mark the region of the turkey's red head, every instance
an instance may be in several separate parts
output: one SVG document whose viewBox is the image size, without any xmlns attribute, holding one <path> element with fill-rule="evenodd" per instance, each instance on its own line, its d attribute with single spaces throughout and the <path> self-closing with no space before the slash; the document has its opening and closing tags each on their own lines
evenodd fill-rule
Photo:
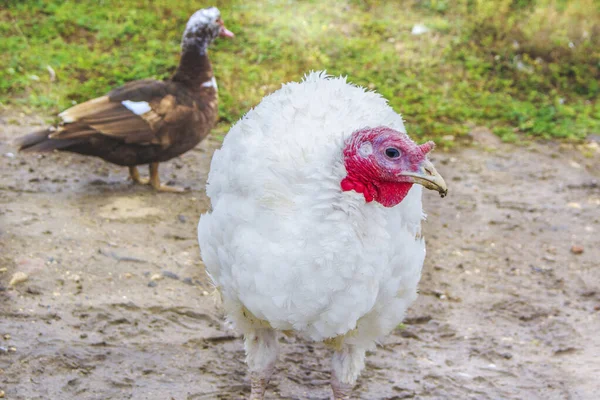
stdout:
<svg viewBox="0 0 600 400">
<path fill-rule="evenodd" d="M 443 179 L 427 159 L 427 155 L 434 147 L 434 142 L 428 142 L 418 146 L 406 135 L 387 127 L 367 128 L 354 132 L 343 153 L 347 176 L 342 180 L 341 185 L 343 191 L 353 190 L 364 195 L 365 201 L 370 202 L 374 200 L 386 207 L 391 207 L 400 203 L 408 193 L 413 184 L 420 184 L 429 189 L 437 190 L 443 198 L 447 192 L 447 187 Z"/>
</svg>

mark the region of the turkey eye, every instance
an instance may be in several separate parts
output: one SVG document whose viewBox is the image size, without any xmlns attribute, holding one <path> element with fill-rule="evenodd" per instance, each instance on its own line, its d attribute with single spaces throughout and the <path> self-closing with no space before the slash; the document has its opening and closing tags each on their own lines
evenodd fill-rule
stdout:
<svg viewBox="0 0 600 400">
<path fill-rule="evenodd" d="M 398 149 L 394 148 L 387 148 L 385 151 L 386 156 L 393 159 L 400 157 L 400 152 Z"/>
</svg>

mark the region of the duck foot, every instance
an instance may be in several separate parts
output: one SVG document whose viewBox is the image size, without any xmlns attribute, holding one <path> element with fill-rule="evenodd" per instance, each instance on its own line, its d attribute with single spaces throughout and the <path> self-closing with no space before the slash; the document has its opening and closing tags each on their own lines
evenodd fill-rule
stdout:
<svg viewBox="0 0 600 400">
<path fill-rule="evenodd" d="M 186 191 L 185 188 L 174 186 L 170 186 L 161 184 L 158 172 L 158 167 L 159 163 L 151 163 L 149 166 L 150 178 L 142 178 L 136 166 L 129 167 L 130 180 L 131 178 L 135 183 L 147 185 L 148 184 L 152 186 L 156 191 L 160 192 L 164 192 L 181 193 Z"/>
<path fill-rule="evenodd" d="M 185 188 L 177 186 L 171 186 L 159 184 L 158 186 L 152 185 L 155 190 L 159 192 L 181 193 L 185 192 L 186 190 Z"/>
<path fill-rule="evenodd" d="M 150 164 L 149 168 L 150 172 L 150 183 L 153 188 L 157 191 L 162 192 L 167 192 L 180 193 L 185 192 L 185 188 L 181 187 L 173 186 L 169 186 L 161 184 L 158 172 L 159 163 L 155 162 Z"/>
<path fill-rule="evenodd" d="M 150 179 L 148 178 L 142 178 L 140 175 L 138 170 L 136 166 L 130 166 L 129 169 L 129 178 L 134 182 L 140 184 L 146 185 L 150 183 Z"/>
</svg>

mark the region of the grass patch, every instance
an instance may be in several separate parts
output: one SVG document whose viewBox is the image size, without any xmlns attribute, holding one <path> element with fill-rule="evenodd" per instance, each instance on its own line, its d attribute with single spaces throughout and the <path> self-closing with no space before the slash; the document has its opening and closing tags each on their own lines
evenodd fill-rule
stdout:
<svg viewBox="0 0 600 400">
<path fill-rule="evenodd" d="M 236 39 L 217 41 L 210 52 L 220 87 L 220 132 L 286 81 L 296 80 L 310 70 L 326 69 L 333 75 L 347 75 L 351 81 L 381 92 L 406 119 L 409 131 L 418 138 L 449 144 L 478 124 L 487 126 L 508 142 L 526 136 L 548 138 L 579 139 L 600 130 L 600 109 L 598 105 L 600 74 L 600 8 L 595 0 L 510 0 L 330 1 L 215 1 L 229 29 L 236 33 Z M 33 112 L 54 113 L 79 102 L 105 93 L 114 87 L 136 78 L 167 78 L 177 66 L 181 35 L 188 17 L 200 6 L 194 0 L 174 2 L 165 0 L 99 1 L 14 1 L 0 10 L 0 54 L 0 103 Z M 424 24 L 430 31 L 420 35 L 410 34 L 414 24 Z M 55 71 L 57 79 L 52 82 L 48 67 Z"/>
</svg>

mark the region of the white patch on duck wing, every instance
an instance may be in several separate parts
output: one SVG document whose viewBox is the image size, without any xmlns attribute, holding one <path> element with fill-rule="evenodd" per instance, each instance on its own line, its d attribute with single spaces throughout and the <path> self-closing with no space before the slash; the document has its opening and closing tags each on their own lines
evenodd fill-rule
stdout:
<svg viewBox="0 0 600 400">
<path fill-rule="evenodd" d="M 126 100 L 121 102 L 124 106 L 135 114 L 137 115 L 141 115 L 151 111 L 151 108 L 148 102 L 143 101 L 137 102 Z"/>
<path fill-rule="evenodd" d="M 215 77 L 211 77 L 213 78 L 209 81 L 205 82 L 200 85 L 203 87 L 214 87 L 218 92 L 218 88 L 217 83 Z"/>
</svg>

